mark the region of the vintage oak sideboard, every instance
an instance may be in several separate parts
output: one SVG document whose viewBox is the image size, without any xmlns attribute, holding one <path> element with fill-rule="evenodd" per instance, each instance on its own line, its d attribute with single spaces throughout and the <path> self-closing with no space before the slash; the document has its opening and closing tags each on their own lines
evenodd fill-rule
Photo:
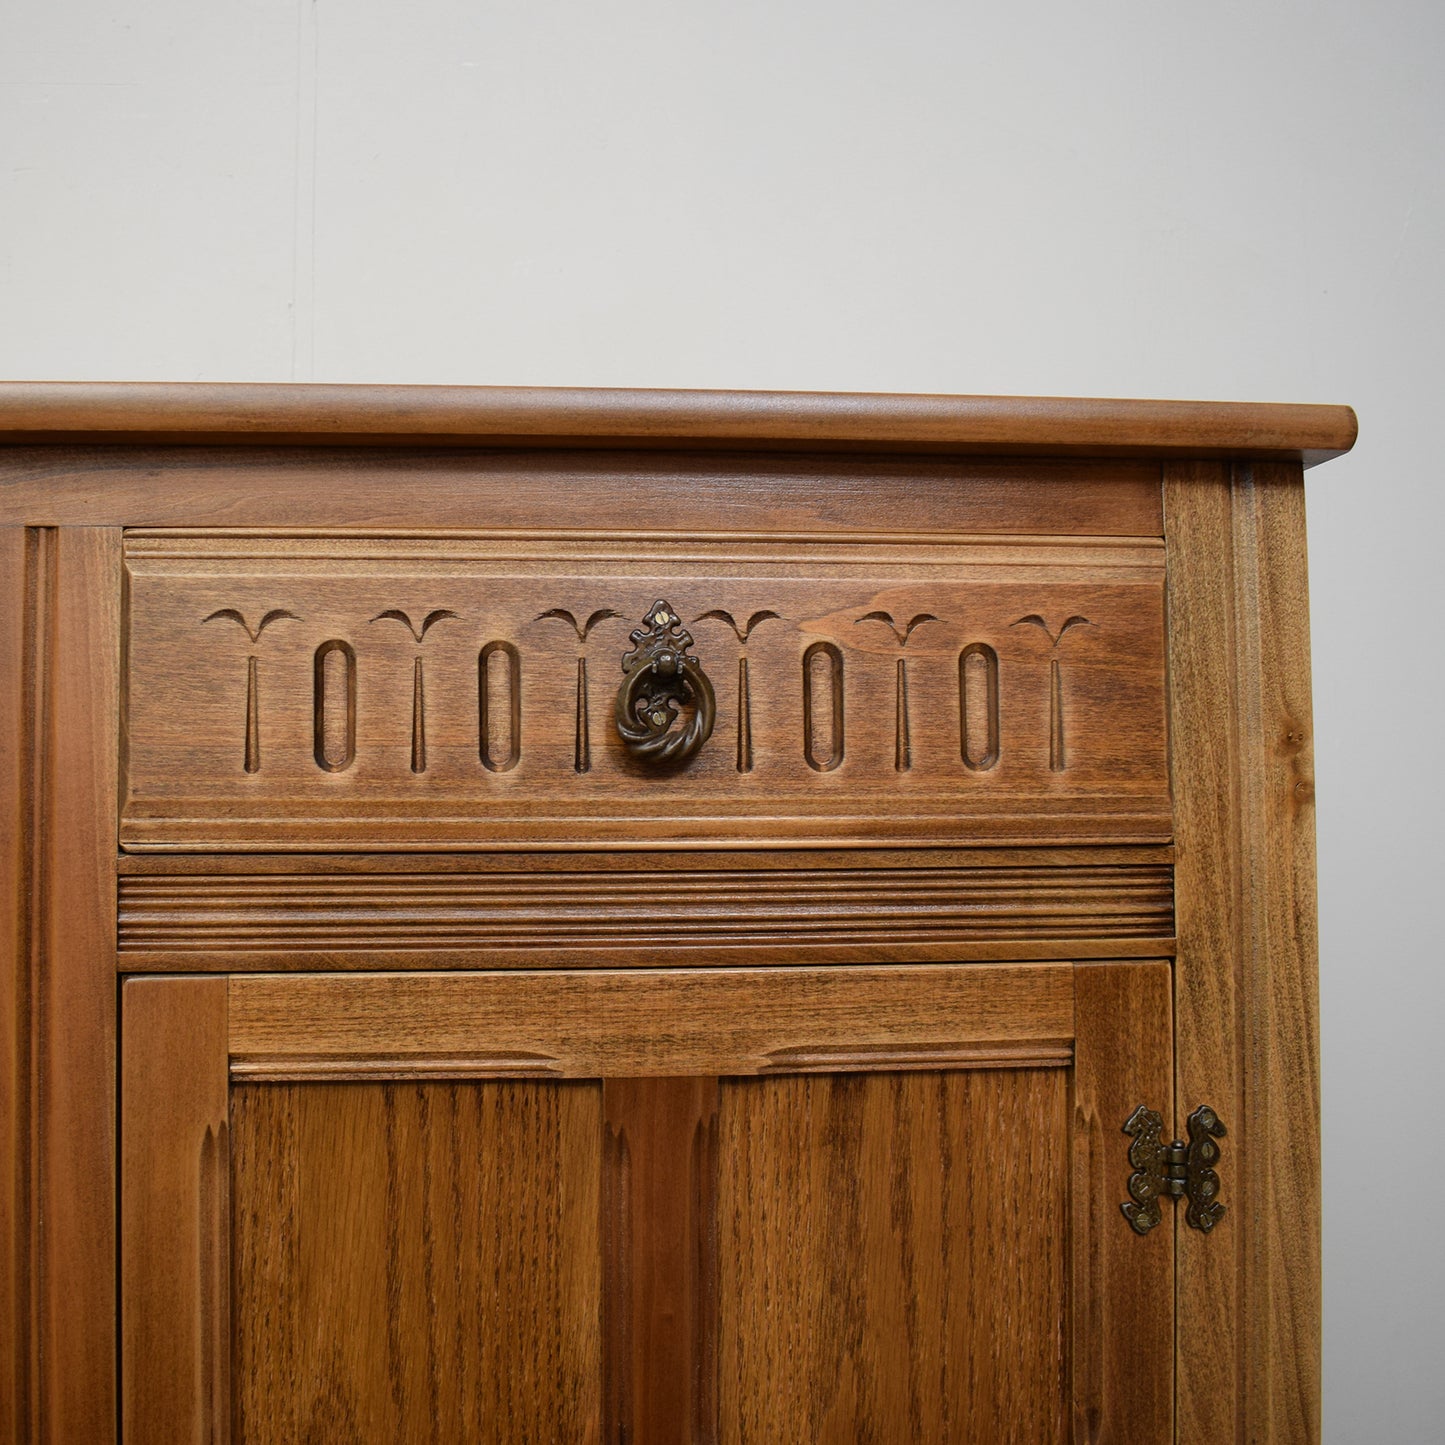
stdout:
<svg viewBox="0 0 1445 1445">
<path fill-rule="evenodd" d="M 152 1445 L 556 1441 L 556 1445 L 1315 1442 L 1319 1436 L 1317 1088 L 1311 746 L 1302 469 L 1353 444 L 1346 407 L 887 396 L 423 388 L 14 384 L 0 388 L 0 1442 Z"/>
</svg>

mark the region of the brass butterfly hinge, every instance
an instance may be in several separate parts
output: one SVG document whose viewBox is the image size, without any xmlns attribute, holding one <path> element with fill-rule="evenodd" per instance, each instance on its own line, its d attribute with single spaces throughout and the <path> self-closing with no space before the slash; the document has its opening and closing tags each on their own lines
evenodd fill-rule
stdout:
<svg viewBox="0 0 1445 1445">
<path fill-rule="evenodd" d="M 1163 1118 L 1159 1112 L 1139 1105 L 1122 1128 L 1132 1139 L 1127 1156 L 1134 1171 L 1126 1183 L 1131 1199 L 1120 1206 L 1135 1232 L 1144 1236 L 1161 1221 L 1160 1197 L 1187 1198 L 1186 1223 L 1207 1234 L 1226 1212 L 1217 1199 L 1221 1183 L 1214 1167 L 1222 1154 L 1216 1140 L 1226 1135 L 1226 1129 L 1211 1106 L 1202 1105 L 1187 1118 L 1188 1141 L 1163 1142 Z"/>
</svg>

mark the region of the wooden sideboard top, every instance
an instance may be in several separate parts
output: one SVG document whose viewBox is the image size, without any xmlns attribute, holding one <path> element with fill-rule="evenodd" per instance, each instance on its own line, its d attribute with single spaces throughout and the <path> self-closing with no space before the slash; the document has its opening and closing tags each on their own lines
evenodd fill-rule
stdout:
<svg viewBox="0 0 1445 1445">
<path fill-rule="evenodd" d="M 0 382 L 0 442 L 16 444 L 99 442 L 117 443 L 521 447 L 590 447 L 959 453 L 1032 456 L 1197 457 L 1301 461 L 1308 467 L 1349 450 L 1358 434 L 1355 414 L 1348 406 L 1245 403 L 804 392 L 287 384 Z"/>
</svg>

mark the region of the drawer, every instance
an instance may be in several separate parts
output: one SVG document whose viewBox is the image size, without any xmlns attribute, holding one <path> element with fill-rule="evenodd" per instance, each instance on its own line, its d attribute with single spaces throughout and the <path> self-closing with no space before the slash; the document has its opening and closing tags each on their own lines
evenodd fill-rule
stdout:
<svg viewBox="0 0 1445 1445">
<path fill-rule="evenodd" d="M 131 851 L 393 851 L 1156 844 L 1170 839 L 1163 645 L 1163 545 L 1156 539 L 901 535 L 863 541 L 811 535 L 503 533 L 367 536 L 157 530 L 128 532 L 122 846 Z M 622 664 L 663 601 L 667 646 L 689 646 L 714 701 L 710 732 L 701 726 L 691 685 L 666 736 L 708 733 L 691 757 L 666 759 L 629 747 L 615 723 Z"/>
</svg>

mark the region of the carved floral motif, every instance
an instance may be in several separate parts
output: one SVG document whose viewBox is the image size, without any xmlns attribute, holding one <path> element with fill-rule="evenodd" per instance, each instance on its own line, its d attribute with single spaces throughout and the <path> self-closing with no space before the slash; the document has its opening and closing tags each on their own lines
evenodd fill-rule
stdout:
<svg viewBox="0 0 1445 1445">
<path fill-rule="evenodd" d="M 736 764 L 738 773 L 750 772 L 753 767 L 752 726 L 752 704 L 747 643 L 754 630 L 766 621 L 782 619 L 779 613 L 768 609 L 757 610 L 740 623 L 726 609 L 711 609 L 694 618 L 694 624 L 706 620 L 719 620 L 725 622 L 735 634 L 739 642 Z"/>
<path fill-rule="evenodd" d="M 1065 745 L 1064 711 L 1062 677 L 1057 655 L 1050 657 L 1050 770 L 1063 771 L 1067 764 Z M 1051 631 L 1045 619 L 1037 614 L 1029 614 L 1016 620 L 1011 626 L 1033 625 L 1039 628 L 1049 638 L 1052 653 L 1056 653 L 1063 636 L 1074 626 L 1095 626 L 1088 618 L 1079 615 L 1068 616 L 1060 625 L 1057 632 Z"/>
<path fill-rule="evenodd" d="M 243 770 L 249 774 L 257 773 L 261 767 L 259 721 L 258 659 L 254 653 L 247 658 L 247 681 L 243 759 Z M 277 608 L 265 612 L 253 628 L 239 609 L 227 607 L 216 610 L 201 620 L 203 624 L 220 619 L 233 621 L 241 627 L 253 645 L 257 644 L 268 626 L 283 620 L 302 620 L 289 610 Z"/>
<path fill-rule="evenodd" d="M 911 733 L 910 727 L 907 662 L 903 652 L 916 629 L 927 623 L 937 623 L 943 620 L 930 613 L 918 613 L 901 626 L 888 611 L 876 610 L 864 614 L 855 620 L 855 625 L 872 620 L 886 624 L 899 643 L 900 654 L 896 661 L 895 696 L 895 751 L 894 766 L 896 771 L 906 771 L 912 767 Z"/>
<path fill-rule="evenodd" d="M 569 609 L 559 607 L 549 609 L 539 614 L 533 621 L 554 620 L 564 621 L 572 627 L 577 639 L 574 756 L 574 770 L 580 774 L 590 772 L 591 762 L 587 661 L 584 649 L 590 633 L 602 621 L 621 617 L 622 613 L 610 608 L 596 609 L 581 622 Z"/>
</svg>

